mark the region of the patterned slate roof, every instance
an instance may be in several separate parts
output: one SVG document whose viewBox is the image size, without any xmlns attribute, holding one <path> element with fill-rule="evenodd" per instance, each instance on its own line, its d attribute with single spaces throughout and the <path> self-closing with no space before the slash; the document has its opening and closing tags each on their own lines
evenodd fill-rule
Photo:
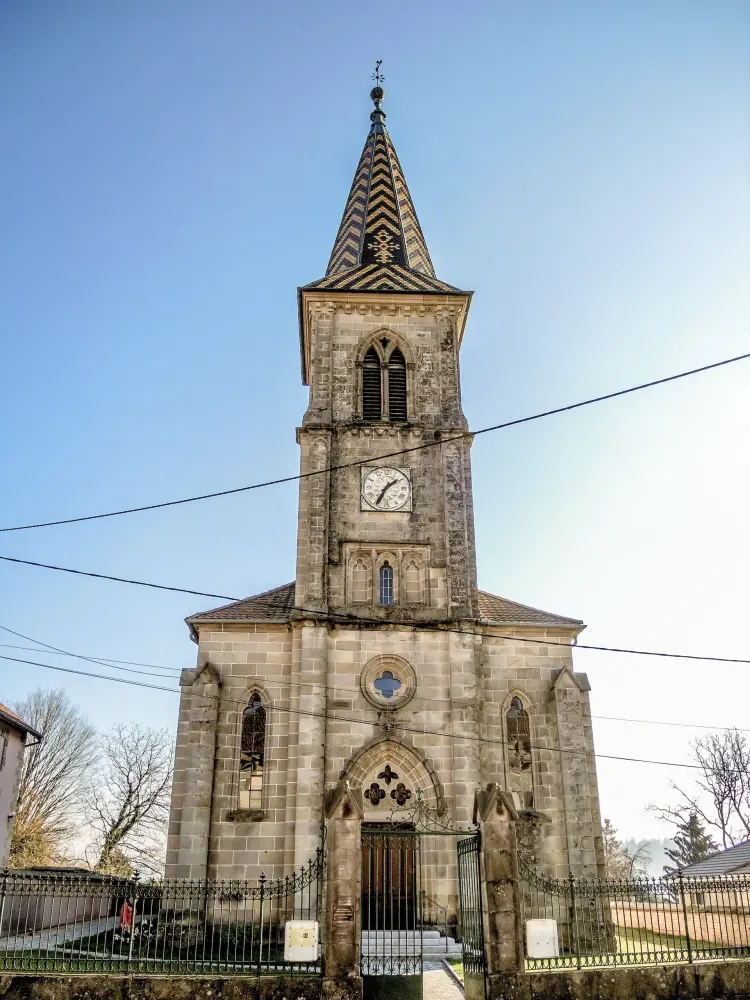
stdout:
<svg viewBox="0 0 750 1000">
<path fill-rule="evenodd" d="M 233 621 L 251 622 L 288 621 L 295 608 L 295 583 L 292 582 L 251 597 L 191 616 L 185 620 L 191 626 L 195 623 Z M 577 627 L 583 625 L 581 621 L 545 612 L 483 591 L 478 591 L 480 617 L 497 624 L 522 624 L 548 626 Z"/>
<path fill-rule="evenodd" d="M 750 839 L 730 848 L 720 851 L 703 861 L 698 862 L 680 869 L 683 874 L 693 876 L 711 876 L 728 874 L 746 867 L 750 867 Z"/>
<path fill-rule="evenodd" d="M 371 117 L 372 124 L 360 158 L 324 278 L 304 286 L 305 290 L 426 292 L 431 293 L 454 293 L 460 290 L 436 279 L 429 253 L 397 154 L 384 123 L 385 115 L 377 102 Z"/>
</svg>

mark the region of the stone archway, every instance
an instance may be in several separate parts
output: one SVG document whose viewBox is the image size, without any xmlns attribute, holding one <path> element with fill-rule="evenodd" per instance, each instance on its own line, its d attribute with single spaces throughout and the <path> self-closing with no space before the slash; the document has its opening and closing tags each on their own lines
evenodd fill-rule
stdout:
<svg viewBox="0 0 750 1000">
<path fill-rule="evenodd" d="M 381 823 L 392 818 L 398 818 L 398 813 L 415 804 L 419 794 L 429 810 L 442 814 L 445 809 L 443 790 L 434 768 L 424 754 L 418 749 L 385 736 L 366 745 L 347 762 L 342 775 L 352 787 L 362 791 L 365 823 Z"/>
</svg>

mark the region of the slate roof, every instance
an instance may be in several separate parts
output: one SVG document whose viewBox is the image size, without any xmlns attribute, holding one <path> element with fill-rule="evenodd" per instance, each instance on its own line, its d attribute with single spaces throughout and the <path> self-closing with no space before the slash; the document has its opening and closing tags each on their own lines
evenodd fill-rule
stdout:
<svg viewBox="0 0 750 1000">
<path fill-rule="evenodd" d="M 254 596 L 187 617 L 186 621 L 190 627 L 201 622 L 277 622 L 290 620 L 295 604 L 295 583 L 292 582 Z M 577 628 L 583 625 L 582 621 L 553 614 L 528 606 L 523 605 L 484 591 L 478 591 L 480 618 L 498 624 L 554 626 Z"/>
<path fill-rule="evenodd" d="M 23 732 L 29 733 L 39 739 L 43 738 L 41 733 L 40 733 L 27 723 L 23 719 L 10 709 L 0 702 L 0 721 L 4 721 L 15 727 Z"/>
<path fill-rule="evenodd" d="M 421 293 L 461 293 L 458 288 L 437 280 L 426 243 L 396 151 L 384 123 L 386 115 L 380 108 L 381 90 L 371 92 L 376 107 L 370 116 L 372 123 L 355 174 L 324 278 L 304 286 L 301 290 L 414 292 Z"/>
<path fill-rule="evenodd" d="M 478 595 L 480 617 L 485 618 L 493 622 L 573 627 L 582 626 L 583 621 L 550 613 L 539 609 L 514 602 L 500 596 L 479 590 Z"/>
<path fill-rule="evenodd" d="M 742 843 L 716 853 L 705 860 L 685 867 L 681 869 L 682 874 L 692 876 L 715 876 L 728 874 L 746 867 L 750 867 L 750 839 Z"/>
</svg>

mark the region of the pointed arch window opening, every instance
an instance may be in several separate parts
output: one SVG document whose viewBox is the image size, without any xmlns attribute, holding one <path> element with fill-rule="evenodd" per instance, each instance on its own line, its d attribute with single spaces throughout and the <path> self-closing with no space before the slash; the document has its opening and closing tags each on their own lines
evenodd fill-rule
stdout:
<svg viewBox="0 0 750 1000">
<path fill-rule="evenodd" d="M 519 697 L 515 695 L 511 700 L 506 716 L 506 723 L 510 770 L 515 773 L 521 773 L 530 771 L 532 764 L 530 725 L 529 715 Z"/>
<path fill-rule="evenodd" d="M 248 706 L 243 710 L 240 755 L 240 772 L 239 805 L 241 809 L 261 810 L 262 806 L 263 781 L 265 762 L 266 724 L 266 710 L 262 703 L 260 695 L 256 692 L 251 696 Z"/>
<path fill-rule="evenodd" d="M 374 344 L 366 351 L 362 364 L 362 420 L 369 422 L 379 422 L 385 420 L 396 422 L 406 422 L 408 414 L 407 409 L 407 364 L 403 353 L 397 346 L 392 350 L 386 361 L 382 360 L 381 355 Z M 380 341 L 385 353 L 389 342 L 386 337 Z"/>
<path fill-rule="evenodd" d="M 380 568 L 379 575 L 379 603 L 383 606 L 389 606 L 393 604 L 394 599 L 393 576 L 393 569 L 389 562 L 385 561 Z"/>
</svg>

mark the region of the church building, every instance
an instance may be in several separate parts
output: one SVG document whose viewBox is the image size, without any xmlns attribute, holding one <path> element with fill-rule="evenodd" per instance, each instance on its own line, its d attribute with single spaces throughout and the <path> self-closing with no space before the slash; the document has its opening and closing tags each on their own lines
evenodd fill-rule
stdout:
<svg viewBox="0 0 750 1000">
<path fill-rule="evenodd" d="M 310 402 L 297 431 L 300 465 L 296 578 L 269 591 L 190 616 L 186 622 L 198 649 L 196 669 L 183 670 L 166 874 L 175 878 L 274 879 L 300 869 L 321 844 L 327 802 L 336 788 L 347 782 L 370 826 L 408 819 L 416 804 L 453 829 L 471 829 L 476 791 L 494 782 L 506 789 L 518 812 L 519 845 L 539 868 L 554 876 L 595 876 L 603 870 L 601 827 L 587 678 L 573 669 L 573 645 L 584 623 L 478 590 L 471 476 L 471 435 L 462 409 L 459 358 L 473 294 L 438 279 L 381 107 L 383 90 L 375 87 L 369 129 L 324 277 L 298 288 L 301 367 Z M 455 854 L 446 849 L 425 889 L 438 902 L 455 899 Z"/>
</svg>

